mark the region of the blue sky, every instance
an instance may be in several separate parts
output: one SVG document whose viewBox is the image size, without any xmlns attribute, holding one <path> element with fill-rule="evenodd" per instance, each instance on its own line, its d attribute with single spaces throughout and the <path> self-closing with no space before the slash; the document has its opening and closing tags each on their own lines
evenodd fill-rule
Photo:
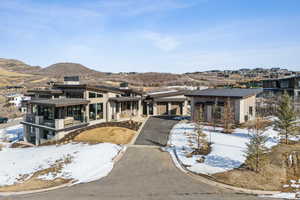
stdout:
<svg viewBox="0 0 300 200">
<path fill-rule="evenodd" d="M 283 67 L 300 71 L 300 0 L 294 0 L 84 0 L 0 0 L 0 57 L 19 59 L 33 65 L 47 66 L 57 62 L 76 62 L 97 70 L 110 72 L 129 71 L 137 71 L 141 72 L 154 71 L 179 73 L 183 72 L 202 71 L 212 69 L 236 69 L 242 67 Z"/>
</svg>

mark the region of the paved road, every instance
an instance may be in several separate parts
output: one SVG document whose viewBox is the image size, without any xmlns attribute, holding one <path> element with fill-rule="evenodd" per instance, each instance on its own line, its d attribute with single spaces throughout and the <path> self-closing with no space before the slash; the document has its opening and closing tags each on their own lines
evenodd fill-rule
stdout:
<svg viewBox="0 0 300 200">
<path fill-rule="evenodd" d="M 171 129 L 178 121 L 176 120 L 169 119 L 165 117 L 150 117 L 147 121 L 135 143 L 137 145 L 147 145 L 164 146 L 167 144 L 169 133 Z"/>
<path fill-rule="evenodd" d="M 89 183 L 76 185 L 75 186 L 37 194 L 31 194 L 6 198 L 6 200 L 94 200 L 167 200 L 261 200 L 263 199 L 250 195 L 236 194 L 231 191 L 217 188 L 207 185 L 185 174 L 175 167 L 169 154 L 165 152 L 161 152 L 159 148 L 145 147 L 136 145 L 128 148 L 124 156 L 118 161 L 110 174 L 101 180 Z M 154 128 L 159 131 L 163 130 L 163 134 L 166 129 L 170 130 L 171 126 L 168 122 L 162 120 L 159 124 L 156 119 L 153 123 L 160 126 Z M 141 135 L 142 138 L 148 138 L 148 135 Z M 157 140 L 165 144 L 166 140 Z M 139 141 L 143 141 L 139 137 Z"/>
</svg>

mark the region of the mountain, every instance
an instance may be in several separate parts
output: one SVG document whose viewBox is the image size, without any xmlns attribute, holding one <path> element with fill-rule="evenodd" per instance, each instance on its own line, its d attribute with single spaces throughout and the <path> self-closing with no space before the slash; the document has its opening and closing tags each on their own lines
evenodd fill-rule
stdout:
<svg viewBox="0 0 300 200">
<path fill-rule="evenodd" d="M 40 70 L 38 74 L 50 76 L 56 78 L 61 78 L 64 76 L 78 76 L 82 77 L 82 78 L 91 76 L 92 77 L 99 77 L 105 75 L 105 73 L 99 72 L 88 68 L 80 64 L 74 63 L 57 63 Z"/>
<path fill-rule="evenodd" d="M 1 68 L 8 71 L 13 72 L 23 73 L 28 74 L 33 74 L 39 71 L 41 68 L 37 66 L 31 66 L 21 61 L 13 59 L 8 59 L 0 58 L 0 68 Z"/>
</svg>

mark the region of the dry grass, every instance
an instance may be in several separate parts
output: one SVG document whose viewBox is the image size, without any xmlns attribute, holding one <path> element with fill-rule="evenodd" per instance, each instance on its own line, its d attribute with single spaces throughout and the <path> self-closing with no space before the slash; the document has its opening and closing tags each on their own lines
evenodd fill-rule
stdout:
<svg viewBox="0 0 300 200">
<path fill-rule="evenodd" d="M 254 172 L 246 169 L 236 169 L 226 172 L 213 175 L 216 179 L 222 182 L 232 185 L 240 187 L 252 189 L 269 190 L 281 190 L 286 191 L 282 186 L 292 179 L 297 181 L 300 177 L 298 174 L 296 178 L 290 174 L 287 175 L 287 171 L 284 167 L 284 160 L 283 155 L 287 153 L 291 153 L 291 152 L 300 150 L 300 144 L 298 143 L 291 145 L 280 144 L 272 148 L 272 151 L 268 155 L 268 163 L 265 167 L 264 166 L 258 174 Z"/>
<path fill-rule="evenodd" d="M 18 73 L 16 72 L 6 71 L 8 70 L 2 69 L 0 67 L 0 72 L 1 76 L 10 77 L 15 77 L 26 76 L 30 76 L 32 75 Z"/>
<path fill-rule="evenodd" d="M 93 130 L 84 131 L 74 138 L 74 141 L 79 142 L 98 143 L 105 143 L 103 142 L 118 144 L 127 144 L 129 143 L 136 132 L 132 130 L 126 128 L 116 127 L 100 127 L 102 128 L 91 129 Z"/>
<path fill-rule="evenodd" d="M 44 78 L 33 80 L 32 79 L 31 83 L 39 83 L 45 81 L 49 80 L 48 79 L 48 77 L 44 77 Z"/>
<path fill-rule="evenodd" d="M 58 159 L 54 165 L 47 169 L 40 170 L 36 172 L 29 178 L 28 179 L 29 175 L 25 174 L 20 176 L 19 183 L 12 185 L 0 187 L 0 192 L 17 192 L 24 191 L 37 190 L 54 187 L 68 183 L 72 181 L 71 179 L 55 178 L 57 179 L 51 180 L 43 180 L 38 177 L 44 175 L 51 173 L 55 174 L 60 172 L 63 166 L 64 165 L 70 163 L 72 158 L 71 157 L 67 157 L 59 160 Z"/>
</svg>

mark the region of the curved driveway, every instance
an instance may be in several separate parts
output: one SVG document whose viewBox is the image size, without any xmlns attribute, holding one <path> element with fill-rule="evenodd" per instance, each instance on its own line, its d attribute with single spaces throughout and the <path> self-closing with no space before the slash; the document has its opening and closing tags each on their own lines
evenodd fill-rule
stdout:
<svg viewBox="0 0 300 200">
<path fill-rule="evenodd" d="M 66 200 L 70 199 L 75 200 L 113 200 L 117 199 L 128 200 L 177 200 L 181 199 L 196 200 L 246 200 L 263 199 L 253 196 L 240 194 L 236 194 L 230 191 L 216 188 L 202 183 L 185 174 L 175 167 L 168 153 L 162 152 L 156 147 L 133 146 L 128 148 L 124 156 L 118 161 L 110 174 L 101 180 L 89 183 L 76 185 L 75 186 L 56 190 L 37 194 L 32 194 L 3 198 L 9 200 Z M 164 128 L 163 123 L 160 128 Z"/>
</svg>

